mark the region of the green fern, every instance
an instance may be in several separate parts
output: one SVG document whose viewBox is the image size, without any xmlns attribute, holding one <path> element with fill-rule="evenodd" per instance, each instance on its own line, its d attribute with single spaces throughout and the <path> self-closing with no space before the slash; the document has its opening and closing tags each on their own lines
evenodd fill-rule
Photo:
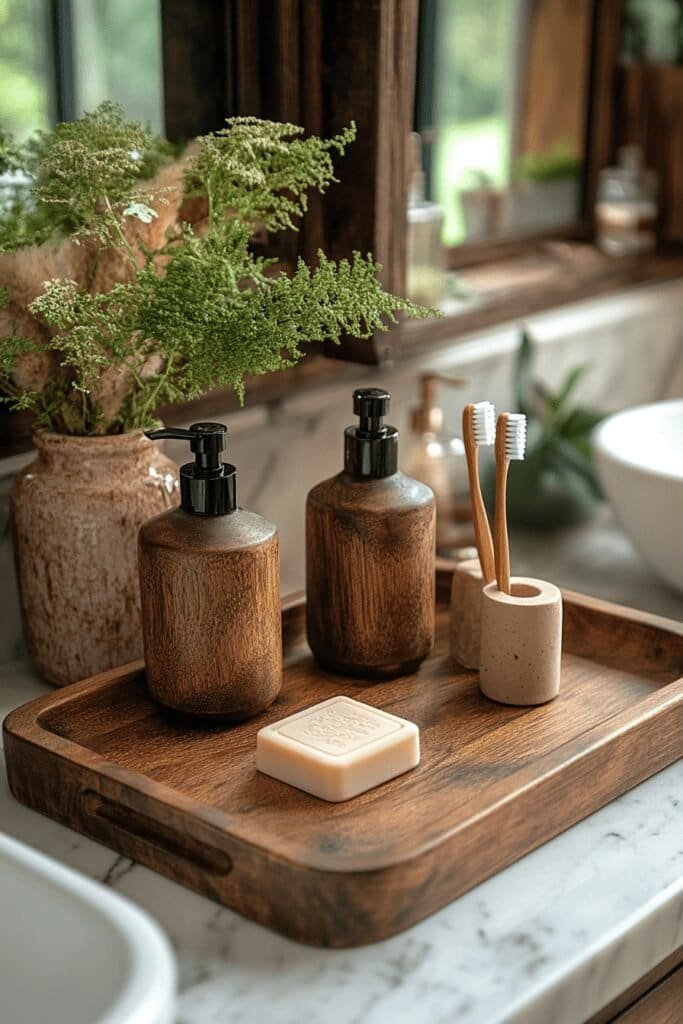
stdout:
<svg viewBox="0 0 683 1024">
<path fill-rule="evenodd" d="M 230 119 L 222 130 L 200 138 L 184 173 L 183 188 L 188 198 L 201 197 L 207 208 L 207 228 L 198 234 L 186 222 L 175 225 L 159 249 L 133 253 L 125 230 L 130 218 L 146 221 L 155 215 L 148 179 L 171 154 L 167 144 L 135 122 L 126 122 L 120 107 L 105 104 L 75 123 L 59 126 L 35 146 L 35 217 L 43 216 L 48 230 L 96 242 L 100 248 L 113 248 L 127 265 L 127 279 L 104 293 L 91 293 L 74 281 L 51 280 L 29 308 L 32 314 L 51 328 L 50 347 L 57 353 L 60 369 L 38 394 L 20 390 L 12 383 L 11 366 L 36 344 L 14 336 L 0 340 L 0 378 L 14 408 L 33 408 L 43 426 L 69 433 L 113 433 L 150 425 L 159 404 L 190 399 L 214 387 L 231 386 L 243 402 L 246 377 L 294 366 L 308 344 L 329 339 L 338 343 L 345 332 L 363 339 L 395 322 L 399 311 L 418 318 L 435 314 L 383 290 L 376 276 L 379 268 L 370 255 L 334 262 L 319 251 L 315 270 L 299 260 L 292 276 L 274 273 L 273 261 L 254 256 L 249 243 L 256 225 L 272 232 L 294 227 L 306 210 L 309 190 L 325 191 L 334 181 L 333 154 L 341 154 L 356 135 L 354 124 L 330 140 L 306 138 L 297 126 L 245 118 Z M 113 412 L 102 393 L 102 376 L 113 368 L 126 387 Z M 7 160 L 21 163 L 22 155 L 6 144 Z"/>
</svg>

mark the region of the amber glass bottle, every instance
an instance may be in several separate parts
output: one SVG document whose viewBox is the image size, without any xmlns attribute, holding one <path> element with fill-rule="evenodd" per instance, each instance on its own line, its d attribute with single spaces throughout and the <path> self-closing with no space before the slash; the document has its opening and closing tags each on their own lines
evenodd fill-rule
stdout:
<svg viewBox="0 0 683 1024">
<path fill-rule="evenodd" d="M 391 397 L 384 389 L 366 388 L 353 392 L 354 411 L 361 422 L 345 430 L 345 468 L 341 473 L 315 486 L 308 495 L 306 528 L 307 626 L 309 645 L 320 664 L 345 674 L 385 678 L 413 672 L 431 650 L 434 636 L 435 563 L 435 502 L 431 489 L 397 471 L 398 430 L 383 423 Z"/>
</svg>

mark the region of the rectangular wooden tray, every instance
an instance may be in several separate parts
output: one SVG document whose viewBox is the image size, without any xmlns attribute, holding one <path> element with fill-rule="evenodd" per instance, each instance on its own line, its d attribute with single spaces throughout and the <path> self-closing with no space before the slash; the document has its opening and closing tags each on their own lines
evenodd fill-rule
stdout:
<svg viewBox="0 0 683 1024">
<path fill-rule="evenodd" d="M 142 664 L 130 665 L 48 694 L 14 711 L 5 722 L 5 748 L 10 787 L 17 799 L 169 877 L 285 935 L 310 944 L 337 947 L 364 944 L 402 931 L 677 759 L 683 752 L 683 627 L 677 623 L 566 592 L 562 689 L 557 701 L 533 709 L 496 706 L 480 694 L 476 675 L 450 663 L 448 652 L 448 602 L 451 574 L 442 567 L 438 573 L 437 640 L 433 654 L 414 675 L 383 683 L 355 682 L 319 669 L 305 643 L 303 597 L 282 608 L 286 662 L 283 692 L 274 706 L 256 720 L 230 727 L 189 725 L 166 715 L 147 697 Z M 421 729 L 422 762 L 416 770 L 345 803 L 328 804 L 255 771 L 255 733 L 261 726 L 341 692 L 414 721 Z"/>
</svg>

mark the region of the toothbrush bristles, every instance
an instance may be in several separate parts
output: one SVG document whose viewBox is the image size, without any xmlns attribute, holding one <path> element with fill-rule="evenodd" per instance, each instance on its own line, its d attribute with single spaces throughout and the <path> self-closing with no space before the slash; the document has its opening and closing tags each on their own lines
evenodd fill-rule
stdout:
<svg viewBox="0 0 683 1024">
<path fill-rule="evenodd" d="M 526 416 L 523 414 L 512 414 L 508 414 L 505 439 L 505 453 L 507 458 L 511 460 L 524 460 L 526 442 Z"/>
<path fill-rule="evenodd" d="M 474 411 L 473 415 L 474 435 L 477 446 L 490 446 L 494 444 L 495 440 L 495 409 L 493 403 L 486 401 L 474 403 L 473 407 Z"/>
</svg>

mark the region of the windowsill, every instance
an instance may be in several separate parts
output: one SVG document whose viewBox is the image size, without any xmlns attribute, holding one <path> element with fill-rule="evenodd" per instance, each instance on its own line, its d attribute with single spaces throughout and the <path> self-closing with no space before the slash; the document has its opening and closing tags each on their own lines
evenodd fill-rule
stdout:
<svg viewBox="0 0 683 1024">
<path fill-rule="evenodd" d="M 399 344 L 394 347 L 395 361 L 451 346 L 462 336 L 489 326 L 519 319 L 578 300 L 600 296 L 632 286 L 683 277 L 683 245 L 662 247 L 657 253 L 636 257 L 612 258 L 602 255 L 592 246 L 580 242 L 539 241 L 486 262 L 474 260 L 473 266 L 458 268 L 458 277 L 470 294 L 440 320 L 403 322 Z M 247 379 L 246 405 L 252 407 L 281 400 L 311 389 L 346 380 L 355 380 L 370 368 L 355 362 L 327 358 L 315 347 L 295 368 Z M 239 410 L 240 405 L 232 389 L 218 389 L 188 403 L 164 407 L 158 411 L 160 416 L 169 425 Z M 30 428 L 25 415 L 5 414 L 0 420 L 0 460 L 31 449 Z"/>
<path fill-rule="evenodd" d="M 664 245 L 656 252 L 638 256 L 608 257 L 591 245 L 577 241 L 552 241 L 545 239 L 517 247 L 485 262 L 475 258 L 471 265 L 461 265 L 456 250 L 452 250 L 453 277 L 457 280 L 459 296 L 444 301 L 444 318 L 440 320 L 408 322 L 404 325 L 401 348 L 403 354 L 432 349 L 451 341 L 459 335 L 504 322 L 518 319 L 577 300 L 604 295 L 635 285 L 668 280 L 683 276 L 683 245 Z"/>
</svg>

